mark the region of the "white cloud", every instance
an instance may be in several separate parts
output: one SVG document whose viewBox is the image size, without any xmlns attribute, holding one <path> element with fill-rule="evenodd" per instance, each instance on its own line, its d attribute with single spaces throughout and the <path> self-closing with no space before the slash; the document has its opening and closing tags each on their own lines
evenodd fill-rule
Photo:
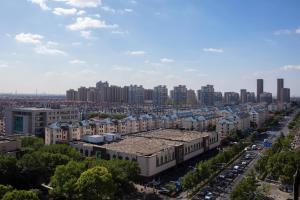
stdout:
<svg viewBox="0 0 300 200">
<path fill-rule="evenodd" d="M 145 55 L 147 53 L 144 51 L 128 51 L 127 53 L 128 55 L 137 56 Z"/>
<path fill-rule="evenodd" d="M 75 23 L 67 26 L 67 28 L 74 31 L 77 30 L 84 30 L 90 28 L 116 28 L 119 26 L 115 24 L 111 25 L 106 24 L 106 22 L 101 20 L 95 19 L 88 17 L 83 17 L 85 18 L 79 17 L 78 17 Z"/>
<path fill-rule="evenodd" d="M 77 12 L 77 15 L 81 16 L 79 15 L 84 15 L 86 12 L 87 11 L 81 10 Z"/>
<path fill-rule="evenodd" d="M 299 34 L 300 34 L 300 26 L 297 30 L 296 28 L 296 33 Z"/>
<path fill-rule="evenodd" d="M 116 10 L 108 6 L 102 6 L 101 9 L 107 12 L 116 13 Z"/>
<path fill-rule="evenodd" d="M 65 2 L 66 4 L 71 6 L 83 8 L 88 7 L 97 7 L 101 5 L 102 4 L 101 0 L 53 0 L 56 1 L 61 2 Z"/>
<path fill-rule="evenodd" d="M 70 43 L 74 46 L 78 46 L 83 44 L 80 42 L 74 42 Z"/>
<path fill-rule="evenodd" d="M 132 68 L 128 67 L 118 66 L 113 67 L 113 70 L 116 71 L 132 71 Z"/>
<path fill-rule="evenodd" d="M 80 31 L 80 35 L 84 38 L 86 39 L 90 39 L 91 37 L 91 31 Z"/>
<path fill-rule="evenodd" d="M 149 64 L 155 67 L 160 67 L 164 65 L 161 63 L 154 62 Z"/>
<path fill-rule="evenodd" d="M 175 61 L 172 59 L 167 58 L 164 58 L 160 59 L 160 62 L 163 63 L 172 63 Z"/>
<path fill-rule="evenodd" d="M 57 42 L 49 41 L 48 40 L 47 45 L 52 46 L 58 46 L 59 44 Z"/>
<path fill-rule="evenodd" d="M 159 74 L 159 71 L 149 70 L 139 70 L 140 73 L 152 75 L 157 74 Z"/>
<path fill-rule="evenodd" d="M 108 6 L 103 6 L 100 8 L 104 11 L 109 12 L 113 14 L 123 14 L 133 12 L 133 9 L 128 8 L 122 9 L 117 10 Z"/>
<path fill-rule="evenodd" d="M 125 31 L 113 30 L 112 33 L 113 34 L 126 35 L 130 33 L 127 31 Z"/>
<path fill-rule="evenodd" d="M 65 52 L 61 50 L 57 49 L 47 46 L 41 45 L 42 46 L 38 46 L 34 48 L 34 50 L 37 54 L 46 55 L 66 55 L 66 52 Z"/>
<path fill-rule="evenodd" d="M 300 71 L 300 65 L 286 65 L 280 68 L 280 69 L 284 71 Z"/>
<path fill-rule="evenodd" d="M 201 77 L 207 77 L 209 75 L 201 73 L 197 73 L 196 76 Z"/>
<path fill-rule="evenodd" d="M 71 64 L 85 64 L 86 62 L 82 60 L 74 59 L 76 60 L 72 60 L 68 62 Z"/>
<path fill-rule="evenodd" d="M 193 68 L 189 68 L 184 70 L 186 72 L 197 72 L 198 70 Z"/>
<path fill-rule="evenodd" d="M 0 62 L 0 68 L 8 68 L 8 65 L 3 63 L 1 64 Z"/>
<path fill-rule="evenodd" d="M 28 0 L 29 2 L 39 5 L 42 10 L 52 10 L 46 5 L 46 1 L 48 0 Z"/>
<path fill-rule="evenodd" d="M 292 33 L 292 31 L 287 29 L 280 29 L 282 30 L 278 30 L 273 33 L 275 35 L 288 35 Z"/>
<path fill-rule="evenodd" d="M 203 51 L 206 52 L 218 53 L 222 53 L 225 51 L 223 49 L 219 48 L 204 48 Z"/>
<path fill-rule="evenodd" d="M 66 9 L 62 8 L 54 8 L 53 13 L 56 15 L 62 16 L 63 15 L 75 15 L 77 13 L 77 9 L 75 8 Z"/>
<path fill-rule="evenodd" d="M 25 43 L 37 44 L 41 43 L 41 41 L 44 37 L 41 35 L 29 33 L 20 33 L 15 36 L 15 39 L 20 42 Z"/>
<path fill-rule="evenodd" d="M 125 12 L 133 12 L 133 9 L 125 8 L 127 9 L 124 9 Z"/>
</svg>

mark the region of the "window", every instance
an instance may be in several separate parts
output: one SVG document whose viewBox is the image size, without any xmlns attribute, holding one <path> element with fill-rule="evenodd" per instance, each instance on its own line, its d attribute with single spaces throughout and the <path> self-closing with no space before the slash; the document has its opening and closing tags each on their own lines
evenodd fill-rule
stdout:
<svg viewBox="0 0 300 200">
<path fill-rule="evenodd" d="M 160 158 L 156 157 L 156 166 L 159 166 L 159 159 Z"/>
</svg>

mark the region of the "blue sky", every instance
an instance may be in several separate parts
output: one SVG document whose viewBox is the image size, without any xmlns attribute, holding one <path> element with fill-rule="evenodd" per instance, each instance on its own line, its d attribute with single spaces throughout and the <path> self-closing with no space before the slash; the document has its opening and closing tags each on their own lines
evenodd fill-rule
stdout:
<svg viewBox="0 0 300 200">
<path fill-rule="evenodd" d="M 175 85 L 184 84 L 189 88 L 198 89 L 203 85 L 214 84 L 217 91 L 239 91 L 242 87 L 255 92 L 256 78 L 265 78 L 265 90 L 275 93 L 276 89 L 276 78 L 285 78 L 285 86 L 291 88 L 292 95 L 300 95 L 300 20 L 300 1 L 296 0 L 283 1 L 279 0 L 253 0 L 249 1 L 237 0 L 83 0 L 3 0 L 0 4 L 0 76 L 0 92 L 34 93 L 36 89 L 41 93 L 50 93 L 63 94 L 66 89 L 82 86 L 93 86 L 99 80 L 106 80 L 115 85 L 141 84 L 148 88 L 161 84 L 167 85 L 169 89 Z"/>
</svg>

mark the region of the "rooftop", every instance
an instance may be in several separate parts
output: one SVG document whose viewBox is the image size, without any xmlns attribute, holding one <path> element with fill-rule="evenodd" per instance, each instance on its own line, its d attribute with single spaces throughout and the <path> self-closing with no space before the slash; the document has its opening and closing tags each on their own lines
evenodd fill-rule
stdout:
<svg viewBox="0 0 300 200">
<path fill-rule="evenodd" d="M 182 143 L 180 142 L 161 139 L 150 138 L 138 137 L 129 137 L 119 142 L 108 144 L 101 146 L 107 149 L 130 154 L 136 154 L 140 155 L 149 156 L 164 149 L 175 146 L 181 145 Z"/>
<path fill-rule="evenodd" d="M 210 134 L 207 132 L 192 131 L 188 131 L 173 129 L 159 129 L 157 130 L 150 131 L 148 132 L 144 132 L 136 134 L 134 135 L 141 137 L 149 138 L 164 139 L 173 141 L 184 142 L 188 142 L 204 137 L 208 136 Z"/>
<path fill-rule="evenodd" d="M 17 107 L 19 108 L 14 108 L 13 111 L 49 111 L 52 109 L 48 108 L 44 108 L 30 107 Z"/>
<path fill-rule="evenodd" d="M 124 139 L 118 142 L 103 145 L 104 148 L 115 151 L 127 153 L 140 155 L 149 156 L 165 149 L 176 146 L 181 145 L 186 142 L 188 142 L 204 137 L 208 136 L 209 133 L 205 132 L 189 131 L 184 131 L 172 129 L 157 130 L 146 132 L 138 133 L 132 136 L 128 136 Z"/>
</svg>

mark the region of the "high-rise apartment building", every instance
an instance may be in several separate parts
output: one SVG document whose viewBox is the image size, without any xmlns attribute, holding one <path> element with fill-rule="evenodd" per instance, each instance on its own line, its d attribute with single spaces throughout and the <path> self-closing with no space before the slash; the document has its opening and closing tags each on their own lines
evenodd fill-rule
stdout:
<svg viewBox="0 0 300 200">
<path fill-rule="evenodd" d="M 105 102 L 109 101 L 108 100 L 109 92 L 109 83 L 107 81 L 105 82 L 100 81 L 96 83 L 97 95 L 97 97 L 96 98 L 98 103 Z"/>
<path fill-rule="evenodd" d="M 272 93 L 264 92 L 262 94 L 261 92 L 259 99 L 260 97 L 260 102 L 265 102 L 263 103 L 271 104 L 273 101 L 272 97 Z"/>
<path fill-rule="evenodd" d="M 113 85 L 112 85 L 108 87 L 107 88 L 107 97 L 105 101 L 107 102 L 118 103 L 122 101 L 122 87 L 117 86 Z"/>
<path fill-rule="evenodd" d="M 131 85 L 129 87 L 128 99 L 130 104 L 143 104 L 144 102 L 144 90 L 143 86 Z"/>
<path fill-rule="evenodd" d="M 222 92 L 214 92 L 214 105 L 222 105 L 223 103 L 223 96 Z"/>
<path fill-rule="evenodd" d="M 88 92 L 88 89 L 85 87 L 82 87 L 78 88 L 78 100 L 81 101 L 87 101 L 88 95 L 87 96 Z"/>
<path fill-rule="evenodd" d="M 124 86 L 122 89 L 122 96 L 121 103 L 128 103 L 129 101 L 129 86 Z"/>
<path fill-rule="evenodd" d="M 73 89 L 70 89 L 66 91 L 66 99 L 70 101 L 77 101 L 78 99 L 78 92 Z"/>
<path fill-rule="evenodd" d="M 173 104 L 176 105 L 182 105 L 187 103 L 187 89 L 185 85 L 177 85 L 179 86 L 175 86 L 173 90 Z"/>
<path fill-rule="evenodd" d="M 153 104 L 156 105 L 160 106 L 161 105 L 166 105 L 168 100 L 168 90 L 166 86 L 164 85 L 161 85 L 154 87 L 153 94 Z"/>
<path fill-rule="evenodd" d="M 278 102 L 282 102 L 283 101 L 282 96 L 282 90 L 284 87 L 284 79 L 280 78 L 278 79 L 277 80 L 277 100 Z"/>
<path fill-rule="evenodd" d="M 194 105 L 198 104 L 197 103 L 197 99 L 195 91 L 191 89 L 190 89 L 188 90 L 187 91 L 187 104 Z"/>
<path fill-rule="evenodd" d="M 92 102 L 96 102 L 97 91 L 95 87 L 89 87 L 87 93 L 87 101 Z"/>
<path fill-rule="evenodd" d="M 264 85 L 263 81 L 264 83 L 263 79 L 257 79 L 257 102 L 260 102 L 260 93 L 261 95 L 264 91 Z"/>
<path fill-rule="evenodd" d="M 213 85 L 205 85 L 207 86 L 202 86 L 200 91 L 199 89 L 198 92 L 198 101 L 200 105 L 207 106 L 213 106 L 214 104 L 214 89 Z"/>
<path fill-rule="evenodd" d="M 283 103 L 289 103 L 290 101 L 290 89 L 288 88 L 282 88 L 281 91 L 281 98 Z"/>
<path fill-rule="evenodd" d="M 240 92 L 240 101 L 243 105 L 243 103 L 247 103 L 248 102 L 247 95 L 247 90 L 245 89 L 241 89 Z"/>
<path fill-rule="evenodd" d="M 225 92 L 224 95 L 224 102 L 225 104 L 229 104 L 233 105 L 234 104 L 238 104 L 239 102 L 239 94 L 235 92 Z"/>
<path fill-rule="evenodd" d="M 145 89 L 144 92 L 144 100 L 148 102 L 153 102 L 153 89 Z"/>
<path fill-rule="evenodd" d="M 247 92 L 247 102 L 249 102 L 254 103 L 255 101 L 255 93 L 253 92 Z"/>
</svg>

